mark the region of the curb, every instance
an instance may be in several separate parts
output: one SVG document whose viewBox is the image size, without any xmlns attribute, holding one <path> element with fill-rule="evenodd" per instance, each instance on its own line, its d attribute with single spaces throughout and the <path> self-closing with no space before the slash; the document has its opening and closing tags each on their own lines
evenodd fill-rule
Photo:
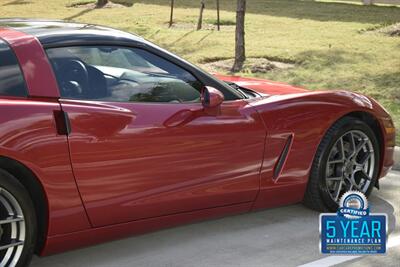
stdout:
<svg viewBox="0 0 400 267">
<path fill-rule="evenodd" d="M 393 170 L 396 170 L 400 171 L 400 147 L 396 146 L 394 150 L 394 163 Z"/>
</svg>

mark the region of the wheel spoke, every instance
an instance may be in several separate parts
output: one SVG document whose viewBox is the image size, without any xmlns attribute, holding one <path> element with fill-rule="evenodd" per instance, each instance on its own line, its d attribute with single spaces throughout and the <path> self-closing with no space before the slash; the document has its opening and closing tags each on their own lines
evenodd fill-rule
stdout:
<svg viewBox="0 0 400 267">
<path fill-rule="evenodd" d="M 0 246 L 0 251 L 14 247 L 23 245 L 24 243 L 24 241 L 17 240 L 13 240 L 10 242 L 11 243 L 6 245 Z"/>
<path fill-rule="evenodd" d="M 340 181 L 335 195 L 335 201 L 338 201 L 338 199 L 340 195 L 340 193 L 342 189 L 343 185 L 343 181 Z"/>
<path fill-rule="evenodd" d="M 7 224 L 17 222 L 19 222 L 25 220 L 21 217 L 13 216 L 15 217 L 9 217 L 3 220 L 0 220 L 0 225 L 5 224 Z"/>
<path fill-rule="evenodd" d="M 364 165 L 358 164 L 356 164 L 356 168 L 355 168 L 354 172 L 362 171 L 364 169 Z"/>
<path fill-rule="evenodd" d="M 344 178 L 342 177 L 328 177 L 327 180 L 332 181 L 340 181 Z"/>
<path fill-rule="evenodd" d="M 338 160 L 336 160 L 328 161 L 328 164 L 335 164 L 342 163 L 345 161 L 341 159 Z"/>
<path fill-rule="evenodd" d="M 350 132 L 351 141 L 352 147 L 352 154 L 350 155 L 354 156 L 355 155 L 356 147 L 355 141 L 354 138 L 353 132 Z"/>
<path fill-rule="evenodd" d="M 344 146 L 343 137 L 340 138 L 340 142 L 342 157 L 342 161 L 344 161 L 346 159 Z"/>
</svg>

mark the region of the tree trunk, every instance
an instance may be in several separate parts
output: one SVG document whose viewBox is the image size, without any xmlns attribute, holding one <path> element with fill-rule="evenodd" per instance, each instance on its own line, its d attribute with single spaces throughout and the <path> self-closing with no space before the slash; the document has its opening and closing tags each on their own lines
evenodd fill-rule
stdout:
<svg viewBox="0 0 400 267">
<path fill-rule="evenodd" d="M 220 4 L 219 0 L 215 1 L 217 2 L 217 30 L 220 31 Z"/>
<path fill-rule="evenodd" d="M 97 0 L 96 7 L 99 7 L 100 8 L 104 6 L 108 3 L 108 0 Z"/>
<path fill-rule="evenodd" d="M 173 23 L 173 14 L 174 4 L 174 0 L 171 0 L 171 7 L 170 16 L 169 27 L 171 27 Z"/>
<path fill-rule="evenodd" d="M 245 21 L 246 1 L 247 0 L 237 0 L 237 4 L 236 25 L 235 50 L 235 61 L 233 66 L 232 69 L 233 72 L 237 72 L 241 70 L 243 66 L 245 59 L 246 59 L 245 54 L 245 30 L 244 25 Z"/>
<path fill-rule="evenodd" d="M 199 18 L 197 26 L 197 30 L 200 30 L 202 27 L 203 13 L 205 6 L 204 0 L 201 1 L 200 11 Z"/>
</svg>

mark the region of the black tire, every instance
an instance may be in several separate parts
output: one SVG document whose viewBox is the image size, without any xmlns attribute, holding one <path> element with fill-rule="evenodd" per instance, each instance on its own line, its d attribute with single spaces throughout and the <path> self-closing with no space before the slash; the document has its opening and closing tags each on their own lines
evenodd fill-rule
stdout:
<svg viewBox="0 0 400 267">
<path fill-rule="evenodd" d="M 0 195 L 3 201 L 7 201 L 5 195 L 10 193 L 17 202 L 22 211 L 25 227 L 25 238 L 22 251 L 16 264 L 11 264 L 11 260 L 16 259 L 14 252 L 5 266 L 14 266 L 19 267 L 28 266 L 32 258 L 35 247 L 37 235 L 37 224 L 34 206 L 33 205 L 29 194 L 22 184 L 12 175 L 4 170 L 0 169 L 0 189 L 1 187 Z M 7 226 L 3 224 L 3 235 L 0 240 L 0 242 L 8 242 L 10 237 L 7 234 Z M 0 212 L 0 216 L 7 216 L 7 210 L 0 204 L 0 209 L 3 208 Z M 0 263 L 5 257 L 4 252 L 0 250 Z M 0 221 L 5 218 L 0 217 Z"/>
<path fill-rule="evenodd" d="M 309 180 L 303 202 L 309 208 L 322 212 L 336 212 L 338 208 L 338 204 L 333 200 L 326 185 L 325 174 L 329 154 L 332 148 L 338 139 L 346 133 L 353 130 L 357 130 L 363 132 L 371 141 L 373 148 L 374 157 L 375 157 L 373 174 L 368 188 L 364 194 L 368 197 L 377 181 L 380 159 L 379 146 L 378 141 L 372 129 L 364 122 L 356 118 L 350 117 L 344 117 L 335 123 L 327 132 L 323 138 L 317 150 L 312 166 Z"/>
</svg>

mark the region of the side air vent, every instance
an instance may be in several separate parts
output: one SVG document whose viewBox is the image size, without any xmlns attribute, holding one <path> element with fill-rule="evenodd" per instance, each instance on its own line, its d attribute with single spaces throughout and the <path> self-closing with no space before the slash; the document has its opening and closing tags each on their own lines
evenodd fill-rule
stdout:
<svg viewBox="0 0 400 267">
<path fill-rule="evenodd" d="M 281 172 L 284 164 L 287 158 L 289 152 L 293 137 L 292 133 L 287 139 L 285 145 L 279 158 L 275 166 L 273 176 L 274 179 L 277 179 Z"/>
</svg>

